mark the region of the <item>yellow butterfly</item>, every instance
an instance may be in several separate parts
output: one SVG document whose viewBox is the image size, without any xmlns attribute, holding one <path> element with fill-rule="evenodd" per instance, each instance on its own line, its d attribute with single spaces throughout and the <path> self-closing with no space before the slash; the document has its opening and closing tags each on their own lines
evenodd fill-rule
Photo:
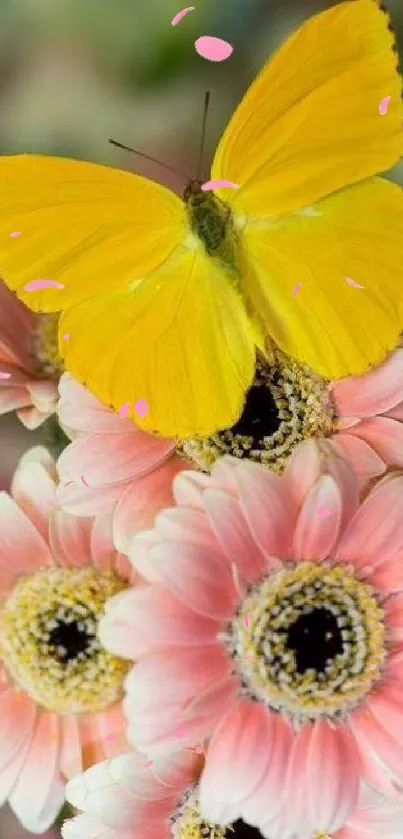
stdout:
<svg viewBox="0 0 403 839">
<path fill-rule="evenodd" d="M 285 44 L 259 74 L 229 122 L 214 157 L 211 178 L 234 181 L 240 189 L 204 192 L 199 181 L 188 184 L 183 201 L 163 186 L 127 172 L 84 162 L 32 155 L 6 156 L 0 159 L 0 271 L 8 286 L 34 311 L 61 311 L 58 342 L 67 370 L 103 401 L 117 408 L 130 401 L 132 417 L 140 427 L 168 436 L 205 436 L 237 422 L 254 375 L 256 351 L 269 337 L 284 351 L 330 379 L 363 372 L 395 346 L 403 326 L 403 190 L 375 175 L 395 164 L 403 152 L 403 110 L 401 88 L 388 16 L 376 0 L 349 0 L 309 19 Z M 23 287 L 37 278 L 57 281 L 64 287 L 27 291 Z M 149 411 L 140 419 L 132 408 L 138 399 L 145 399 Z M 382 115 L 378 105 L 390 96 L 388 111 Z M 302 284 L 298 297 L 292 295 L 295 284 Z M 365 287 L 352 288 L 346 277 Z"/>
</svg>

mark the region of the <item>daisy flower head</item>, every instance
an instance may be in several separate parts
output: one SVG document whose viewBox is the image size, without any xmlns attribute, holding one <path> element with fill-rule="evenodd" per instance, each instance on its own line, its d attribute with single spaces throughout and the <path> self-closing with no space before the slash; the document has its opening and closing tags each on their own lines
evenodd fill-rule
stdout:
<svg viewBox="0 0 403 839">
<path fill-rule="evenodd" d="M 127 663 L 104 649 L 97 636 L 98 623 L 106 600 L 137 581 L 137 577 L 126 558 L 114 550 L 106 518 L 75 518 L 57 508 L 55 463 L 45 449 L 37 447 L 24 455 L 14 476 L 11 495 L 1 492 L 0 497 L 0 785 L 2 803 L 7 800 L 24 827 L 33 832 L 42 832 L 52 824 L 63 802 L 65 779 L 111 754 L 119 754 L 129 748 L 125 735 L 126 724 L 121 705 L 123 681 L 127 671 Z"/>
<path fill-rule="evenodd" d="M 58 413 L 60 424 L 73 441 L 63 452 L 58 461 L 58 470 L 61 481 L 58 492 L 59 503 L 66 512 L 84 516 L 113 513 L 113 529 L 114 543 L 120 551 L 126 552 L 128 548 L 128 534 L 132 533 L 133 523 L 138 529 L 152 526 L 157 511 L 173 503 L 172 480 L 181 471 L 191 468 L 191 464 L 175 454 L 175 441 L 154 436 L 141 430 L 129 419 L 105 406 L 83 386 L 66 373 L 60 379 Z"/>
<path fill-rule="evenodd" d="M 137 535 L 131 545 L 130 560 L 151 585 L 110 600 L 100 624 L 100 639 L 114 654 L 131 656 L 137 662 L 126 678 L 125 712 L 129 719 L 128 737 L 151 757 L 189 745 L 201 738 L 210 740 L 200 784 L 200 801 L 203 817 L 217 824 L 241 818 L 271 836 L 267 823 L 284 820 L 290 832 L 307 837 L 339 830 L 357 804 L 360 781 L 367 781 L 380 791 L 391 793 L 403 778 L 403 610 L 403 475 L 396 473 L 382 480 L 360 504 L 357 478 L 348 465 L 327 443 L 306 442 L 299 447 L 281 476 L 253 463 L 222 458 L 210 474 L 184 473 L 174 480 L 176 507 L 158 514 L 154 529 Z"/>
<path fill-rule="evenodd" d="M 63 839 L 162 839 L 262 839 L 269 834 L 274 839 L 303 839 L 302 835 L 291 831 L 277 818 L 267 828 L 267 832 L 261 833 L 259 829 L 241 819 L 231 822 L 218 824 L 210 822 L 203 817 L 200 807 L 198 782 L 203 762 L 188 752 L 182 751 L 171 757 L 146 761 L 144 756 L 136 752 L 101 763 L 74 778 L 67 786 L 66 795 L 72 805 L 83 812 L 64 822 L 62 829 Z M 403 822 L 403 799 L 397 795 L 387 799 L 362 783 L 357 805 L 342 828 L 326 835 L 328 839 L 379 839 L 380 835 L 386 839 L 401 839 L 401 826 Z"/>
<path fill-rule="evenodd" d="M 0 278 L 0 414 L 15 410 L 22 423 L 29 429 L 35 429 L 53 414 L 56 408 L 58 396 L 57 383 L 62 371 L 62 366 L 57 351 L 57 326 L 58 316 L 54 314 L 36 315 L 25 307 L 6 287 Z"/>
<path fill-rule="evenodd" d="M 208 472 L 219 456 L 228 455 L 259 463 L 281 474 L 297 445 L 307 439 L 329 438 L 337 450 L 347 456 L 361 480 L 366 481 L 381 475 L 391 465 L 403 467 L 403 348 L 399 347 L 377 368 L 364 375 L 331 382 L 324 380 L 305 365 L 299 363 L 277 349 L 272 351 L 270 359 L 258 358 L 254 382 L 247 394 L 243 412 L 235 426 L 218 432 L 211 437 L 184 441 L 181 446 L 183 453 L 201 469 Z"/>
</svg>

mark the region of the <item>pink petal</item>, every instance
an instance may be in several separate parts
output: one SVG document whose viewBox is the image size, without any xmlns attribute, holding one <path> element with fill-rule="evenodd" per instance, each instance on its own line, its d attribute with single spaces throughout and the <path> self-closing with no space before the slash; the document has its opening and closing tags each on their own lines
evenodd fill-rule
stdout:
<svg viewBox="0 0 403 839">
<path fill-rule="evenodd" d="M 113 532 L 115 546 L 123 553 L 128 553 L 130 543 L 137 530 L 148 529 L 153 525 L 155 517 L 160 510 L 174 504 L 172 485 L 173 480 L 176 475 L 188 467 L 179 457 L 173 456 L 151 472 L 132 481 L 122 495 L 116 507 L 114 514 Z"/>
<path fill-rule="evenodd" d="M 173 450 L 173 445 L 171 441 L 158 438 L 147 434 L 134 426 L 128 431 L 119 435 L 93 434 L 80 437 L 67 447 L 59 458 L 58 467 L 62 479 L 72 478 L 77 480 L 77 476 L 84 474 L 90 486 L 98 486 L 124 482 L 145 474 L 161 463 Z"/>
<path fill-rule="evenodd" d="M 156 517 L 155 526 L 155 531 L 163 541 L 179 541 L 188 542 L 197 541 L 198 546 L 205 546 L 208 550 L 212 549 L 215 554 L 220 555 L 221 551 L 219 542 L 204 510 L 200 510 L 189 508 L 172 507 L 172 508 L 164 510 Z"/>
<path fill-rule="evenodd" d="M 136 429 L 131 420 L 123 421 L 117 413 L 104 405 L 83 386 L 76 381 L 68 374 L 64 373 L 59 382 L 59 388 L 60 398 L 58 406 L 59 418 L 63 425 L 82 433 L 96 433 L 121 434 Z"/>
<path fill-rule="evenodd" d="M 195 9 L 195 7 L 188 7 L 183 9 L 175 15 L 171 22 L 173 26 L 177 25 L 182 19 L 184 16 Z"/>
<path fill-rule="evenodd" d="M 403 592 L 401 591 L 389 596 L 387 600 L 383 605 L 385 612 L 387 630 L 388 638 L 393 642 L 403 641 Z"/>
<path fill-rule="evenodd" d="M 144 709 L 147 714 L 154 708 L 162 708 L 166 705 L 182 703 L 196 695 L 228 674 L 230 669 L 230 659 L 222 646 L 217 644 L 213 646 L 176 647 L 172 646 L 162 650 L 153 650 L 145 657 L 140 659 L 126 678 L 126 689 L 129 699 L 130 708 L 140 712 Z M 160 689 L 162 682 L 164 686 L 163 695 Z"/>
<path fill-rule="evenodd" d="M 10 805 L 23 825 L 31 824 L 41 816 L 41 812 L 47 803 L 50 790 L 58 772 L 59 734 L 59 724 L 57 715 L 49 712 L 43 712 L 39 717 L 29 751 L 23 768 L 9 798 Z M 60 807 L 60 801 L 57 796 L 48 818 L 47 828 L 55 819 Z"/>
<path fill-rule="evenodd" d="M 359 787 L 359 758 L 355 741 L 347 727 L 342 724 L 332 725 L 326 720 L 319 720 L 311 724 L 305 724 L 295 735 L 286 782 L 285 798 L 294 803 L 289 813 L 290 818 L 289 825 L 299 833 L 310 835 L 317 831 L 327 833 L 332 833 L 342 827 L 358 801 Z"/>
<path fill-rule="evenodd" d="M 86 566 L 91 563 L 91 551 L 90 544 L 92 525 L 92 519 L 75 517 L 58 510 L 52 517 L 50 525 L 50 544 L 57 564 L 65 567 Z"/>
<path fill-rule="evenodd" d="M 347 284 L 358 289 L 364 289 L 365 287 L 361 285 L 351 278 L 349 277 L 345 277 Z"/>
<path fill-rule="evenodd" d="M 60 484 L 57 491 L 57 495 L 60 506 L 67 512 L 76 516 L 95 516 L 110 513 L 114 508 L 121 495 L 125 488 L 125 484 L 119 485 L 94 487 L 86 486 L 80 481 L 71 483 L 67 481 Z"/>
<path fill-rule="evenodd" d="M 0 772 L 0 806 L 2 806 L 7 800 L 18 778 L 22 768 L 23 767 L 31 745 L 32 731 L 31 734 L 25 741 L 23 745 L 16 755 Z"/>
<path fill-rule="evenodd" d="M 400 551 L 392 557 L 386 557 L 379 563 L 375 569 L 365 567 L 366 582 L 373 586 L 381 595 L 385 596 L 398 591 L 402 589 L 402 579 L 403 551 Z"/>
<path fill-rule="evenodd" d="M 202 508 L 202 491 L 212 485 L 212 480 L 210 476 L 202 473 L 186 471 L 177 476 L 174 481 L 173 488 L 174 497 L 177 503 L 186 506 L 198 508 Z"/>
<path fill-rule="evenodd" d="M 353 562 L 358 567 L 362 567 L 369 563 L 375 566 L 380 563 L 385 556 L 392 556 L 403 547 L 403 498 L 402 494 L 403 486 L 403 477 L 392 477 L 387 481 L 375 487 L 366 498 L 349 524 L 335 551 L 335 558 Z"/>
<path fill-rule="evenodd" d="M 320 561 L 330 555 L 338 536 L 341 520 L 342 504 L 340 492 L 336 483 L 330 476 L 323 476 L 317 482 L 307 496 L 301 510 L 296 526 L 293 544 L 292 555 L 299 559 L 307 558 Z M 326 516 L 321 515 L 321 511 L 324 507 L 327 512 Z"/>
<path fill-rule="evenodd" d="M 5 492 L 0 492 L 0 531 L 1 535 L 0 550 L 0 565 L 6 563 L 13 571 L 15 575 L 32 573 L 44 566 L 49 566 L 53 564 L 51 555 L 48 546 L 34 526 L 17 505 Z"/>
<path fill-rule="evenodd" d="M 222 809 L 229 806 L 240 814 L 242 801 L 250 798 L 268 770 L 273 746 L 273 735 L 274 723 L 270 711 L 261 705 L 245 700 L 239 700 L 225 716 L 215 731 L 209 744 L 207 760 L 200 782 L 200 803 L 202 815 L 210 821 L 219 822 Z"/>
<path fill-rule="evenodd" d="M 162 583 L 176 595 L 186 605 L 198 613 L 214 619 L 229 618 L 238 597 L 230 570 L 222 564 L 212 551 L 208 552 L 197 545 L 171 542 L 157 545 L 149 550 L 147 561 L 154 576 L 154 580 Z M 130 558 L 141 575 L 143 565 L 141 559 L 135 552 L 135 539 L 130 551 Z"/>
<path fill-rule="evenodd" d="M 0 281 L 0 329 L 1 341 L 7 348 L 19 367 L 31 373 L 33 372 L 33 367 L 32 360 L 30 356 L 30 336 L 39 318 L 33 313 L 14 295 L 10 292 L 2 281 Z"/>
<path fill-rule="evenodd" d="M 118 702 L 97 714 L 97 720 L 99 733 L 103 746 L 106 755 L 110 758 L 118 756 L 130 750 L 126 735 L 127 729 L 127 720 L 124 715 L 121 703 Z"/>
<path fill-rule="evenodd" d="M 215 637 L 220 625 L 217 621 L 201 616 L 190 610 L 162 586 L 155 585 L 134 588 L 127 592 L 115 603 L 111 600 L 99 627 L 99 637 L 106 647 L 118 655 L 135 659 L 157 646 L 173 645 L 196 646 L 215 643 Z"/>
<path fill-rule="evenodd" d="M 394 466 L 403 467 L 403 425 L 397 421 L 386 417 L 376 417 L 372 419 L 364 420 L 358 425 L 351 429 L 350 433 L 366 441 L 380 456 L 386 463 Z"/>
<path fill-rule="evenodd" d="M 55 280 L 49 279 L 35 279 L 25 284 L 24 290 L 29 291 L 33 291 L 53 287 L 59 289 L 64 288 L 64 285 Z"/>
<path fill-rule="evenodd" d="M 60 756 L 59 760 L 61 773 L 68 779 L 82 771 L 82 760 L 80 736 L 79 728 L 77 719 L 73 716 L 64 715 L 60 717 L 61 737 Z"/>
<path fill-rule="evenodd" d="M 260 547 L 266 559 L 271 562 L 272 557 L 288 558 L 291 547 L 291 535 L 295 519 L 295 512 L 293 504 L 287 496 L 281 478 L 263 467 L 256 464 L 242 462 L 238 469 L 234 471 L 234 475 L 242 508 L 253 536 Z"/>
<path fill-rule="evenodd" d="M 110 512 L 97 517 L 93 522 L 90 534 L 90 548 L 91 556 L 94 566 L 102 571 L 107 571 L 115 568 L 117 557 L 117 553 L 114 547 L 112 537 L 112 526 L 113 516 Z M 131 566 L 127 562 L 127 571 L 129 577 Z"/>
<path fill-rule="evenodd" d="M 0 756 L 0 772 L 15 758 L 23 747 L 27 740 L 29 741 L 33 731 L 36 717 L 36 707 L 32 700 L 24 693 L 18 692 L 11 688 L 0 693 L 0 739 L 1 743 Z"/>
<path fill-rule="evenodd" d="M 56 487 L 56 482 L 51 473 L 51 469 L 54 464 L 46 449 L 40 447 L 36 447 L 26 454 L 20 461 L 14 474 L 12 485 L 12 495 L 20 508 L 34 525 L 46 542 L 48 538 L 49 519 L 57 504 Z"/>
<path fill-rule="evenodd" d="M 217 179 L 215 180 L 211 180 L 204 183 L 201 187 L 201 191 L 208 191 L 223 188 L 227 188 L 238 189 L 239 185 L 231 181 L 223 179 Z"/>
<path fill-rule="evenodd" d="M 233 51 L 233 46 L 222 39 L 211 36 L 201 36 L 195 43 L 195 47 L 198 54 L 210 61 L 218 62 L 223 61 L 230 57 Z"/>
<path fill-rule="evenodd" d="M 371 707 L 368 702 L 363 704 L 349 716 L 349 725 L 359 744 L 370 747 L 380 759 L 393 774 L 401 782 L 403 778 L 403 752 L 401 738 L 402 728 L 396 732 L 390 733 L 387 726 L 389 722 L 385 719 L 379 720 L 373 712 L 373 703 L 371 697 Z"/>
<path fill-rule="evenodd" d="M 385 463 L 373 449 L 372 447 L 359 437 L 355 437 L 347 433 L 338 433 L 333 437 L 333 441 L 349 459 L 356 474 L 361 481 L 368 481 L 384 473 L 385 469 Z"/>
<path fill-rule="evenodd" d="M 0 414 L 4 414 L 10 411 L 29 406 L 31 403 L 31 398 L 26 387 L 13 387 L 10 382 L 9 387 L 0 387 Z"/>
<path fill-rule="evenodd" d="M 238 500 L 223 490 L 209 489 L 204 492 L 203 497 L 209 520 L 212 525 L 221 549 L 229 564 L 235 563 L 243 576 L 248 582 L 253 582 L 265 569 L 265 558 L 253 538 L 241 505 Z"/>
<path fill-rule="evenodd" d="M 270 758 L 265 775 L 248 800 L 243 802 L 241 810 L 243 820 L 249 823 L 262 825 L 269 817 L 273 818 L 282 806 L 287 806 L 287 801 L 284 801 L 284 782 L 289 761 L 294 734 L 292 725 L 279 714 L 272 714 L 271 725 L 272 723 Z M 265 748 L 262 742 L 261 749 Z"/>
<path fill-rule="evenodd" d="M 403 349 L 397 348 L 384 363 L 360 377 L 350 377 L 332 384 L 332 393 L 339 416 L 372 417 L 376 414 L 382 414 L 394 407 L 403 400 Z"/>
</svg>

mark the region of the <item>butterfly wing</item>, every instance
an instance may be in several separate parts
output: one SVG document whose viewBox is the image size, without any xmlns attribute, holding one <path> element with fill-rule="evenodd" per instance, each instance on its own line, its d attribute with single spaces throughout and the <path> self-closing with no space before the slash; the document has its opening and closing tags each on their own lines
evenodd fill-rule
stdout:
<svg viewBox="0 0 403 839">
<path fill-rule="evenodd" d="M 176 195 L 160 185 L 131 173 L 80 161 L 34 155 L 0 156 L 0 272 L 6 283 L 32 310 L 45 312 L 59 311 L 74 303 L 103 291 L 117 289 L 141 278 L 165 260 L 184 237 L 184 204 Z M 62 289 L 54 287 L 33 291 L 23 290 L 26 284 L 37 279 L 53 280 L 63 285 Z"/>
<path fill-rule="evenodd" d="M 231 205 L 236 224 L 242 232 L 244 294 L 266 329 L 283 350 L 329 378 L 364 372 L 371 364 L 379 362 L 396 343 L 403 326 L 402 300 L 403 260 L 402 240 L 403 196 L 401 189 L 371 176 L 392 166 L 403 152 L 401 84 L 388 16 L 376 0 L 356 0 L 338 5 L 308 20 L 265 66 L 236 111 L 218 147 L 213 166 L 213 178 L 227 178 L 239 184 L 238 191 L 223 190 L 220 194 Z M 390 96 L 388 111 L 382 115 L 378 109 L 382 98 Z M 347 276 L 364 286 L 364 290 L 355 289 L 346 283 Z M 292 292 L 298 283 L 303 283 L 296 298 Z"/>
<path fill-rule="evenodd" d="M 212 179 L 230 179 L 239 185 L 239 190 L 221 190 L 219 196 L 231 204 L 235 212 L 251 218 L 277 217 L 308 206 L 332 192 L 392 167 L 403 153 L 403 111 L 401 78 L 397 70 L 397 56 L 388 16 L 376 0 L 354 0 L 345 2 L 312 17 L 293 34 L 264 67 L 237 108 L 218 146 L 212 169 Z M 387 112 L 382 116 L 378 110 L 381 100 L 388 95 L 390 100 Z"/>
<path fill-rule="evenodd" d="M 387 352 L 396 346 L 403 322 L 402 301 L 403 229 L 403 193 L 400 187 L 380 178 L 372 178 L 330 196 L 317 203 L 308 214 L 292 214 L 267 227 L 265 236 L 261 227 L 246 226 L 244 233 L 245 252 L 248 256 L 244 267 L 243 284 L 244 292 L 271 336 L 284 352 L 306 363 L 326 378 L 337 378 L 365 370 L 370 362 L 375 364 L 381 362 Z M 362 287 L 358 289 L 348 283 L 346 277 Z"/>
<path fill-rule="evenodd" d="M 66 332 L 70 335 L 70 341 L 60 341 L 60 353 L 65 353 L 66 368 L 83 381 L 96 396 L 116 409 L 130 402 L 130 414 L 140 427 L 170 437 L 207 436 L 220 428 L 231 426 L 241 414 L 245 393 L 253 380 L 255 359 L 255 337 L 241 297 L 217 264 L 202 252 L 182 249 L 134 288 L 102 293 L 91 299 L 78 303 L 65 311 L 61 318 L 59 336 Z M 149 407 L 145 417 L 139 417 L 133 409 L 137 399 L 144 399 Z"/>
</svg>

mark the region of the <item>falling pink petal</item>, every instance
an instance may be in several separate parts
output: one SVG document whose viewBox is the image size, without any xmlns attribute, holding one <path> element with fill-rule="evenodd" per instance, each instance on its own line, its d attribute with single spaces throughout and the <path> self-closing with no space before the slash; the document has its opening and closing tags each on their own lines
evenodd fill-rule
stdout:
<svg viewBox="0 0 403 839">
<path fill-rule="evenodd" d="M 391 97 L 389 96 L 385 96 L 381 101 L 379 105 L 379 111 L 381 115 L 385 115 L 388 109 L 388 107 Z"/>
<path fill-rule="evenodd" d="M 68 335 L 70 334 L 66 333 L 62 336 L 63 338 L 63 340 L 68 340 L 70 336 Z"/>
<path fill-rule="evenodd" d="M 328 516 L 330 513 L 329 509 L 325 507 L 319 509 L 319 514 L 324 517 Z"/>
<path fill-rule="evenodd" d="M 195 748 L 196 753 L 200 754 L 204 753 L 204 751 L 202 746 L 196 746 L 196 750 Z"/>
<path fill-rule="evenodd" d="M 136 401 L 136 402 L 134 406 L 134 409 L 137 415 L 142 418 L 148 413 L 148 405 L 146 401 L 141 398 Z"/>
<path fill-rule="evenodd" d="M 21 231 L 17 231 L 13 232 L 9 234 L 11 238 L 14 238 L 20 235 L 21 235 Z"/>
<path fill-rule="evenodd" d="M 39 279 L 31 281 L 24 286 L 24 290 L 29 291 L 33 291 L 37 290 L 51 287 L 60 288 L 64 288 L 64 285 L 54 280 Z"/>
<path fill-rule="evenodd" d="M 0 372 L 0 379 L 6 379 L 10 378 L 11 374 L 11 373 L 4 372 Z"/>
<path fill-rule="evenodd" d="M 119 412 L 119 416 L 122 417 L 122 418 L 127 416 L 129 412 L 130 403 L 128 402 L 126 402 L 120 407 Z"/>
<path fill-rule="evenodd" d="M 301 286 L 302 286 L 302 282 L 300 282 L 296 284 L 293 290 L 293 296 L 297 296 L 298 293 Z"/>
<path fill-rule="evenodd" d="M 183 18 L 187 14 L 192 11 L 195 10 L 195 7 L 186 7 L 179 12 L 175 15 L 171 22 L 172 26 L 176 26 Z"/>
<path fill-rule="evenodd" d="M 244 618 L 244 623 L 246 627 L 247 629 L 249 625 L 249 619 L 248 615 L 245 615 Z"/>
<path fill-rule="evenodd" d="M 231 181 L 222 179 L 217 179 L 215 180 L 211 180 L 205 183 L 201 187 L 202 191 L 206 191 L 214 189 L 223 188 L 230 187 L 228 188 L 238 189 L 240 186 Z"/>
<path fill-rule="evenodd" d="M 89 486 L 84 477 L 85 476 L 81 476 L 81 480 L 83 484 L 87 487 Z"/>
<path fill-rule="evenodd" d="M 350 285 L 356 288 L 364 289 L 365 287 L 359 284 L 352 279 L 348 277 L 346 277 L 346 282 Z"/>
<path fill-rule="evenodd" d="M 226 41 L 216 37 L 210 36 L 201 36 L 195 43 L 195 49 L 200 56 L 208 60 L 216 62 L 224 61 L 229 58 L 233 51 L 233 46 Z"/>
<path fill-rule="evenodd" d="M 147 767 L 151 766 L 153 762 L 152 760 L 148 760 L 145 764 L 145 767 Z"/>
<path fill-rule="evenodd" d="M 180 737 L 184 736 L 184 732 L 183 729 L 178 729 L 175 731 L 175 735 L 178 737 Z"/>
<path fill-rule="evenodd" d="M 66 486 L 70 485 L 74 483 L 74 480 L 68 480 L 70 481 L 65 482 L 64 486 Z"/>
<path fill-rule="evenodd" d="M 109 734 L 106 736 L 106 740 L 109 741 L 113 740 L 114 739 L 114 735 L 113 734 Z"/>
</svg>

